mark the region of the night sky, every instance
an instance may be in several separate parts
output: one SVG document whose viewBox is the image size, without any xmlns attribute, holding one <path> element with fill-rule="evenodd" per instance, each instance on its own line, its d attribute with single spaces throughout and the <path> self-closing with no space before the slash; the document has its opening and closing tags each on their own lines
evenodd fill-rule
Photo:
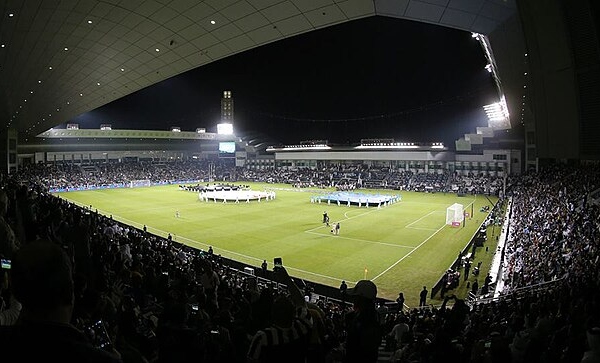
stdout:
<svg viewBox="0 0 600 363">
<path fill-rule="evenodd" d="M 280 142 L 290 144 L 313 139 L 326 139 L 333 144 L 357 143 L 362 138 L 393 138 L 397 141 L 443 141 L 449 146 L 465 133 L 474 132 L 476 126 L 486 126 L 488 122 L 481 106 L 499 100 L 492 77 L 484 68 L 486 61 L 479 44 L 468 32 L 422 23 L 383 17 L 370 17 L 308 33 L 253 49 L 207 65 L 149 87 L 74 119 L 83 128 L 97 128 L 102 123 L 111 123 L 114 129 L 145 129 L 166 130 L 173 126 L 180 126 L 183 131 L 192 131 L 201 126 L 214 133 L 220 116 L 220 100 L 223 90 L 232 90 L 234 101 L 236 134 L 259 131 Z"/>
</svg>

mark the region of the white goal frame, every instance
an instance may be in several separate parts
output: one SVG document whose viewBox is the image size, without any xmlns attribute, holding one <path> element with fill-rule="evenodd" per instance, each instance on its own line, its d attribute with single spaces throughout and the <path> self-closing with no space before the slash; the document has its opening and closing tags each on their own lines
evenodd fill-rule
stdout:
<svg viewBox="0 0 600 363">
<path fill-rule="evenodd" d="M 452 225 L 456 223 L 462 223 L 464 220 L 464 209 L 463 205 L 458 203 L 454 203 L 454 204 L 447 208 L 446 215 L 446 224 L 448 225 Z"/>
</svg>

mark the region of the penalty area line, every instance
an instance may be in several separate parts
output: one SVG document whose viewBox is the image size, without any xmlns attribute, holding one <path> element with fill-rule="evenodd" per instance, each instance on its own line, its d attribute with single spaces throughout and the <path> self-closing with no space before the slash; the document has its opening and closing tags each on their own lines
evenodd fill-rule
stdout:
<svg viewBox="0 0 600 363">
<path fill-rule="evenodd" d="M 335 235 L 336 240 L 337 239 L 343 239 L 355 241 L 364 242 L 373 244 L 384 245 L 393 247 L 406 248 L 411 249 L 415 248 L 414 246 L 410 246 L 394 244 L 390 243 L 376 241 L 354 238 Z M 309 231 L 304 231 L 307 233 L 319 236 L 327 237 L 331 237 L 329 235 L 321 233 Z"/>
<path fill-rule="evenodd" d="M 445 224 L 437 230 L 417 246 L 411 251 L 407 254 L 398 260 L 379 274 L 372 279 L 372 281 L 374 281 L 386 273 L 401 262 L 410 255 L 417 250 L 434 236 L 446 226 Z"/>
<path fill-rule="evenodd" d="M 305 274 L 319 277 L 333 281 L 337 283 L 338 282 L 342 281 L 342 279 L 296 268 L 290 266 L 286 266 L 286 269 L 298 272 Z M 173 235 L 174 239 L 177 243 L 177 240 L 186 240 L 189 244 L 193 244 L 208 247 L 212 245 L 181 236 Z M 255 257 L 224 249 L 220 248 L 218 248 L 228 254 L 237 256 L 256 261 L 261 262 L 264 260 Z M 127 223 L 133 226 L 142 225 L 139 223 L 113 214 L 113 219 L 122 221 Z M 148 227 L 147 226 L 148 230 L 153 230 L 163 234 L 165 237 L 170 233 L 153 227 Z M 98 212 L 103 215 L 108 216 L 99 209 Z M 356 283 L 356 282 L 346 280 L 347 282 Z"/>
<path fill-rule="evenodd" d="M 289 266 L 286 266 L 286 269 L 314 276 L 316 276 L 337 282 L 340 282 L 342 279 L 337 278 L 326 275 L 324 275 L 313 272 L 300 269 Z M 262 259 L 257 258 L 236 252 L 220 248 L 220 250 L 228 253 L 229 254 L 239 256 L 248 259 L 257 261 L 262 263 Z M 179 240 L 186 240 L 191 243 L 202 244 L 200 245 L 208 246 L 206 243 L 200 242 L 184 237 L 179 236 Z"/>
</svg>

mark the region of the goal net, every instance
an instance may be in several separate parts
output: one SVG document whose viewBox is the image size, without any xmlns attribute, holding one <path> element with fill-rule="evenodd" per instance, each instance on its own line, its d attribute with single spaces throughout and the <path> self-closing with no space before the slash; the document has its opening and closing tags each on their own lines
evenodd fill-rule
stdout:
<svg viewBox="0 0 600 363">
<path fill-rule="evenodd" d="M 130 188 L 143 187 L 147 187 L 151 186 L 151 181 L 149 180 L 132 180 L 131 182 L 130 180 L 128 187 Z"/>
<path fill-rule="evenodd" d="M 464 214 L 463 205 L 458 203 L 456 203 L 447 208 L 446 219 L 446 224 L 449 225 L 455 226 L 459 225 L 463 222 L 464 218 Z"/>
</svg>

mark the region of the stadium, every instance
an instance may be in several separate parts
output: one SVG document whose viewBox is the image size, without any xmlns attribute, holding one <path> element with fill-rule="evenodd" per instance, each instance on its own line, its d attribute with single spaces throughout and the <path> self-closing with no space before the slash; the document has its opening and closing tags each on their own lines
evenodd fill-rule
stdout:
<svg viewBox="0 0 600 363">
<path fill-rule="evenodd" d="M 33 361 L 41 357 L 73 361 L 150 362 L 553 362 L 592 362 L 600 357 L 600 318 L 597 311 L 600 219 L 599 118 L 600 60 L 598 5 L 591 1 L 493 0 L 349 0 L 63 1 L 9 1 L 2 5 L 0 28 L 1 175 L 2 285 L 0 295 L 0 342 L 7 361 Z"/>
</svg>

